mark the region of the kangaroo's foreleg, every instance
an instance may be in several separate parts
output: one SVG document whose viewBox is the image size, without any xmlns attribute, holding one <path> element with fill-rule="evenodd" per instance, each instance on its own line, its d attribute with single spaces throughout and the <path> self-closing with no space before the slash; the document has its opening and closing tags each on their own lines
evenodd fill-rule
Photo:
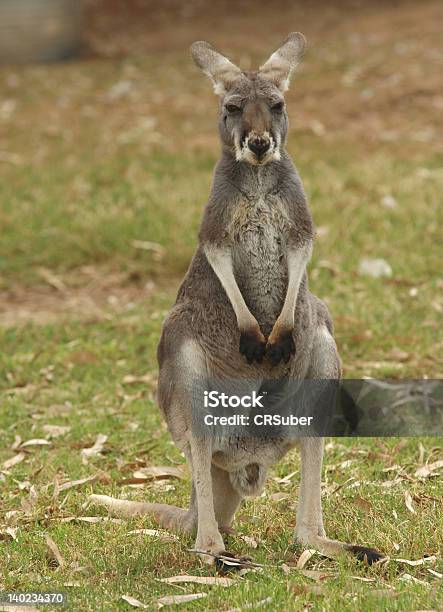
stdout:
<svg viewBox="0 0 443 612">
<path fill-rule="evenodd" d="M 264 356 L 266 345 L 266 340 L 260 329 L 258 322 L 250 311 L 242 295 L 234 275 L 230 249 L 217 247 L 213 245 L 205 245 L 205 254 L 209 263 L 220 281 L 228 297 L 236 316 L 238 328 L 241 334 L 239 350 L 250 364 L 254 361 L 261 362 Z"/>
<path fill-rule="evenodd" d="M 273 364 L 277 365 L 282 359 L 286 364 L 295 352 L 295 346 L 293 338 L 294 322 L 294 316 L 297 299 L 301 281 L 312 252 L 312 242 L 309 242 L 299 248 L 289 250 L 287 259 L 288 269 L 288 285 L 285 300 L 280 314 L 275 323 L 267 343 L 267 354 Z"/>
</svg>

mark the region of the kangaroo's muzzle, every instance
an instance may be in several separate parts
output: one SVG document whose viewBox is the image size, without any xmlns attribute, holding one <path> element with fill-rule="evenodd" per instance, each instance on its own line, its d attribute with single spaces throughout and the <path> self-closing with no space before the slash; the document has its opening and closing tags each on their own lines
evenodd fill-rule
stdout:
<svg viewBox="0 0 443 612">
<path fill-rule="evenodd" d="M 271 146 L 271 142 L 269 138 L 259 136 L 248 139 L 248 146 L 250 150 L 254 153 L 258 160 L 261 160 L 264 156 L 269 150 Z"/>
<path fill-rule="evenodd" d="M 240 138 L 235 138 L 236 159 L 254 165 L 260 165 L 265 164 L 273 159 L 278 161 L 280 154 L 278 144 L 270 133 L 266 131 L 258 133 L 252 130 L 240 140 Z"/>
</svg>

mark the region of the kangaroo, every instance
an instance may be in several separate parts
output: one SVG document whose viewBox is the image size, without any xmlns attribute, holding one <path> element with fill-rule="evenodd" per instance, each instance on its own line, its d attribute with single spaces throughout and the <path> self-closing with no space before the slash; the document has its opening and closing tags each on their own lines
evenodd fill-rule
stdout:
<svg viewBox="0 0 443 612">
<path fill-rule="evenodd" d="M 207 561 L 225 552 L 222 533 L 230 530 L 235 512 L 244 497 L 259 494 L 264 485 L 268 469 L 277 462 L 296 444 L 300 446 L 301 458 L 300 496 L 296 520 L 295 539 L 304 546 L 313 547 L 331 559 L 345 551 L 371 564 L 384 556 L 375 549 L 340 542 L 327 538 L 323 524 L 320 490 L 323 449 L 323 438 L 308 437 L 291 440 L 256 438 L 208 438 L 194 435 L 192 425 L 192 384 L 197 379 L 245 379 L 258 391 L 264 380 L 295 379 L 340 379 L 341 365 L 333 335 L 332 321 L 325 304 L 309 292 L 306 269 L 313 247 L 314 227 L 299 175 L 285 148 L 288 120 L 283 94 L 288 87 L 291 74 L 303 55 L 306 43 L 303 34 L 293 32 L 256 72 L 244 72 L 206 42 L 195 42 L 191 48 L 193 60 L 213 82 L 215 92 L 220 96 L 219 129 L 222 153 L 216 167 L 210 196 L 204 212 L 197 248 L 174 305 L 164 323 L 158 350 L 159 373 L 158 402 L 174 441 L 186 456 L 192 476 L 191 504 L 188 510 L 162 504 L 120 501 L 112 507 L 125 515 L 152 513 L 163 527 L 197 533 L 195 546 Z"/>
</svg>

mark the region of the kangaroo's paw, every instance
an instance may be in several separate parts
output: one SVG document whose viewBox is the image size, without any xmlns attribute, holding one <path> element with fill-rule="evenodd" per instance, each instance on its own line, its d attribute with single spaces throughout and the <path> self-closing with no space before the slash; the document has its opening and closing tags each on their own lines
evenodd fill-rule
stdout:
<svg viewBox="0 0 443 612">
<path fill-rule="evenodd" d="M 239 349 L 240 353 L 244 355 L 249 365 L 256 361 L 261 364 L 265 353 L 266 345 L 266 340 L 257 324 L 256 328 L 249 329 L 241 332 Z"/>
<path fill-rule="evenodd" d="M 295 354 L 295 345 L 293 337 L 293 329 L 284 329 L 277 327 L 277 329 L 274 328 L 268 340 L 266 350 L 266 354 L 273 365 L 277 365 L 282 360 L 286 363 L 288 363 L 292 355 Z"/>
</svg>

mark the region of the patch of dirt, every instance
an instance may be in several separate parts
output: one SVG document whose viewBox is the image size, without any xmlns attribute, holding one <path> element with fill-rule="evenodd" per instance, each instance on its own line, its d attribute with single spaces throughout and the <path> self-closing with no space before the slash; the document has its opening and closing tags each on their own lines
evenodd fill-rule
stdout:
<svg viewBox="0 0 443 612">
<path fill-rule="evenodd" d="M 45 283 L 28 288 L 21 286 L 14 286 L 2 292 L 0 300 L 0 326 L 7 327 L 24 325 L 30 323 L 41 325 L 66 320 L 97 321 L 111 319 L 118 314 L 131 311 L 141 303 L 149 301 L 160 288 L 153 280 L 132 282 L 128 275 L 100 271 L 88 267 L 81 270 L 88 282 L 80 282 L 78 270 L 73 276 L 67 276 L 62 279 L 52 274 L 48 275 Z"/>
</svg>

